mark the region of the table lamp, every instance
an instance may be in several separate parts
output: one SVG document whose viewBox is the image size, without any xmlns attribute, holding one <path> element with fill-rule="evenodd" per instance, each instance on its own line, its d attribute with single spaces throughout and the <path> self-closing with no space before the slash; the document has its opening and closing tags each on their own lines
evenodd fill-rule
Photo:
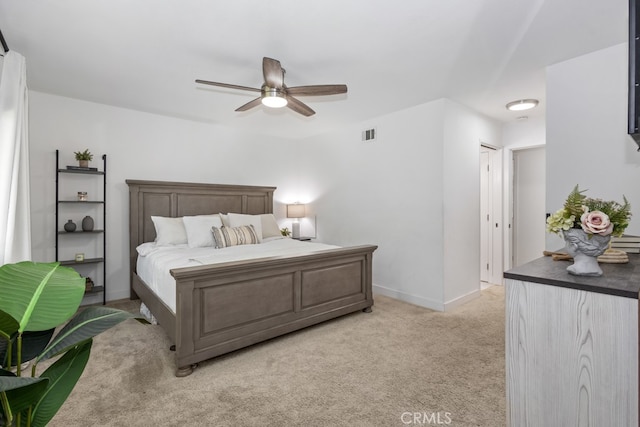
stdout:
<svg viewBox="0 0 640 427">
<path fill-rule="evenodd" d="M 292 238 L 300 238 L 300 225 L 299 218 L 305 217 L 305 205 L 296 203 L 297 204 L 287 204 L 287 218 L 293 218 L 292 227 Z"/>
</svg>

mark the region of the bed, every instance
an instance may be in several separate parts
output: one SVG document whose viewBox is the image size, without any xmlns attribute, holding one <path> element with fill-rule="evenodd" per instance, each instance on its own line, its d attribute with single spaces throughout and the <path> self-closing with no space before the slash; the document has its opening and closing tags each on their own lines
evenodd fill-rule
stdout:
<svg viewBox="0 0 640 427">
<path fill-rule="evenodd" d="M 166 303 L 137 273 L 138 246 L 156 240 L 156 231 L 151 216 L 180 217 L 233 212 L 246 215 L 273 214 L 273 195 L 275 187 L 126 180 L 129 187 L 130 203 L 129 208 L 131 299 L 139 298 L 150 311 L 175 345 L 176 376 L 188 376 L 199 362 L 331 319 L 358 311 L 370 312 L 373 304 L 372 287 L 372 255 L 378 246 L 370 245 L 333 248 L 291 256 L 266 256 L 262 258 L 174 268 L 169 271 L 175 282 L 175 309 Z"/>
</svg>

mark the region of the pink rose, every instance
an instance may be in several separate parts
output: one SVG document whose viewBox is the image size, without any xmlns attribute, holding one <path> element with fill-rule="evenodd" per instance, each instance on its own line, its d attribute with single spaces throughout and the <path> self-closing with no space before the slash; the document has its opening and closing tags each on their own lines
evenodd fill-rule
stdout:
<svg viewBox="0 0 640 427">
<path fill-rule="evenodd" d="M 583 230 L 588 233 L 596 234 L 604 236 L 610 235 L 612 233 L 614 225 L 610 221 L 608 215 L 600 211 L 595 211 L 591 212 L 585 212 L 581 217 L 581 225 Z"/>
</svg>

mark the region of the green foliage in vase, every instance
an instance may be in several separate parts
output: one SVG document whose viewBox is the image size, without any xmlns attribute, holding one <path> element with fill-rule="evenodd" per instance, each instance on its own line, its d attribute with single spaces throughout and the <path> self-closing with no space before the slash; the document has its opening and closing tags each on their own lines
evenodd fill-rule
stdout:
<svg viewBox="0 0 640 427">
<path fill-rule="evenodd" d="M 583 213 L 584 200 L 587 198 L 582 193 L 587 190 L 580 191 L 577 184 L 569 194 L 564 204 L 564 209 L 568 212 L 570 216 L 572 215 L 576 218 L 580 218 Z"/>
<path fill-rule="evenodd" d="M 631 206 L 624 195 L 622 203 L 586 197 L 577 184 L 567 197 L 563 207 L 551 215 L 547 220 L 547 231 L 558 234 L 571 228 L 583 229 L 586 233 L 604 235 L 621 236 L 629 224 L 631 215 Z"/>
</svg>

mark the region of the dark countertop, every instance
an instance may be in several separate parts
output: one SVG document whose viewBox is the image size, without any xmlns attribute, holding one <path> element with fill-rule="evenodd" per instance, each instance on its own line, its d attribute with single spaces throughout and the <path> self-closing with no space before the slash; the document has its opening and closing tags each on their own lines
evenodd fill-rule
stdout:
<svg viewBox="0 0 640 427">
<path fill-rule="evenodd" d="M 630 263 L 622 264 L 599 263 L 604 273 L 601 277 L 576 276 L 569 274 L 565 269 L 573 262 L 567 261 L 555 261 L 549 256 L 542 257 L 525 264 L 512 268 L 504 273 L 504 278 L 588 291 L 637 299 L 640 288 L 640 254 L 628 254 Z"/>
</svg>

